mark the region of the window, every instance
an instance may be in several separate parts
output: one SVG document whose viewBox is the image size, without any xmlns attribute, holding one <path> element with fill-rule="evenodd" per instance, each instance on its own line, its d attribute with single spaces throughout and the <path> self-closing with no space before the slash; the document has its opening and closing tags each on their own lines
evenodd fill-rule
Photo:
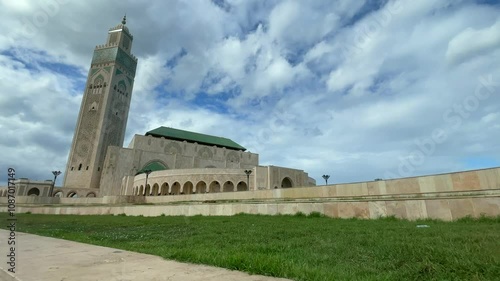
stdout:
<svg viewBox="0 0 500 281">
<path fill-rule="evenodd" d="M 82 167 L 82 164 L 80 162 L 78 169 L 80 171 Z"/>
</svg>

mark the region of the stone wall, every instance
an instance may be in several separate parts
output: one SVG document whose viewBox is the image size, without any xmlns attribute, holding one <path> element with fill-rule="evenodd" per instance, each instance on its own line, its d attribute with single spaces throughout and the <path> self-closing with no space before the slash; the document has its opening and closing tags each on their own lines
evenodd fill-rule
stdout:
<svg viewBox="0 0 500 281">
<path fill-rule="evenodd" d="M 305 213 L 318 212 L 330 217 L 370 219 L 389 216 L 411 220 L 431 218 L 429 219 L 454 220 L 468 216 L 475 217 L 484 216 L 500 216 L 500 197 L 484 197 L 482 198 L 459 198 L 435 199 L 378 200 L 366 202 L 315 202 L 247 203 L 243 204 L 235 203 L 207 204 L 165 205 L 149 206 L 134 205 L 120 206 L 71 206 L 53 207 L 31 206 L 17 206 L 17 212 L 22 213 L 29 212 L 33 213 L 46 214 L 111 215 L 125 214 L 132 216 L 159 216 L 163 214 L 169 216 L 177 216 L 181 215 L 188 216 L 198 215 L 213 216 L 230 216 L 240 213 L 269 215 Z M 6 211 L 6 207 L 0 206 L 0 211 Z"/>
<path fill-rule="evenodd" d="M 467 216 L 477 217 L 481 215 L 500 216 L 500 168 L 487 169 L 409 178 L 301 188 L 283 188 L 236 192 L 207 193 L 201 194 L 166 196 L 107 196 L 100 198 L 55 198 L 24 196 L 16 198 L 19 212 L 89 214 L 120 214 L 153 216 L 162 214 L 171 215 L 233 215 L 241 212 L 253 214 L 286 214 L 319 212 L 332 217 L 348 217 L 371 218 L 393 215 L 397 217 L 410 219 L 431 218 L 451 220 Z M 6 211 L 7 198 L 3 197 L 0 200 L 0 211 Z M 135 206 L 130 204 L 146 203 L 159 205 Z M 53 207 L 35 206 L 42 204 L 57 204 Z M 57 203 L 75 205 L 74 207 L 58 206 Z M 175 202 L 188 201 L 182 204 Z M 107 206 L 94 206 L 101 204 Z M 116 204 L 127 204 L 120 206 Z"/>
<path fill-rule="evenodd" d="M 186 141 L 177 141 L 149 136 L 135 135 L 132 148 L 156 154 L 165 154 L 170 156 L 166 163 L 170 169 L 204 168 L 208 166 L 218 168 L 252 168 L 258 165 L 258 154 L 205 145 L 193 143 L 189 143 Z M 175 155 L 177 157 L 171 157 Z"/>
</svg>

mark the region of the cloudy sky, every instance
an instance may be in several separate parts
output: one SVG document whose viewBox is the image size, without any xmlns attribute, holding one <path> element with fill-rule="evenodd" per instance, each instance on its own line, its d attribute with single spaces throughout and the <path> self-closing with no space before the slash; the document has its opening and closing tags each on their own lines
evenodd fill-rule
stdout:
<svg viewBox="0 0 500 281">
<path fill-rule="evenodd" d="M 260 155 L 260 164 L 300 168 L 306 171 L 321 184 L 323 174 L 329 174 L 332 183 L 391 178 L 500 166 L 500 5 L 498 1 L 426 0 L 413 1 L 291 0 L 275 1 L 265 0 L 136 1 L 0 0 L 0 153 L 0 184 L 5 184 L 8 167 L 15 167 L 18 176 L 41 180 L 51 179 L 53 169 L 64 171 L 75 127 L 83 90 L 94 47 L 105 42 L 108 29 L 118 24 L 126 12 L 129 29 L 134 36 L 132 51 L 139 60 L 125 142 L 126 147 L 133 136 L 163 125 L 181 129 L 228 137 Z"/>
</svg>

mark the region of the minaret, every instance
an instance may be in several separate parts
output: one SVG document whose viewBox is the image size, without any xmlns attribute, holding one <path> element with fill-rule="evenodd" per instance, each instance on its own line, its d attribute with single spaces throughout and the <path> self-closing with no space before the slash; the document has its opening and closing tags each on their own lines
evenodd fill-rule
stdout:
<svg viewBox="0 0 500 281">
<path fill-rule="evenodd" d="M 108 146 L 123 146 L 125 132 L 137 63 L 137 58 L 131 54 L 131 50 L 133 37 L 126 26 L 126 17 L 123 17 L 122 23 L 109 30 L 106 45 L 100 45 L 95 48 L 87 80 L 70 153 L 68 160 L 63 187 L 70 188 L 99 188 L 100 181 L 103 164 Z"/>
</svg>

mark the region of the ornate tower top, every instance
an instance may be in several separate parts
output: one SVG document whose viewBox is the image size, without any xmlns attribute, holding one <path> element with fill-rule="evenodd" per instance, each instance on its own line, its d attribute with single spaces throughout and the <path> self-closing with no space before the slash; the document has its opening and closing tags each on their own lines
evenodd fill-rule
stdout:
<svg viewBox="0 0 500 281">
<path fill-rule="evenodd" d="M 126 23 L 126 14 L 125 14 L 122 20 L 122 24 L 125 25 Z"/>
</svg>

